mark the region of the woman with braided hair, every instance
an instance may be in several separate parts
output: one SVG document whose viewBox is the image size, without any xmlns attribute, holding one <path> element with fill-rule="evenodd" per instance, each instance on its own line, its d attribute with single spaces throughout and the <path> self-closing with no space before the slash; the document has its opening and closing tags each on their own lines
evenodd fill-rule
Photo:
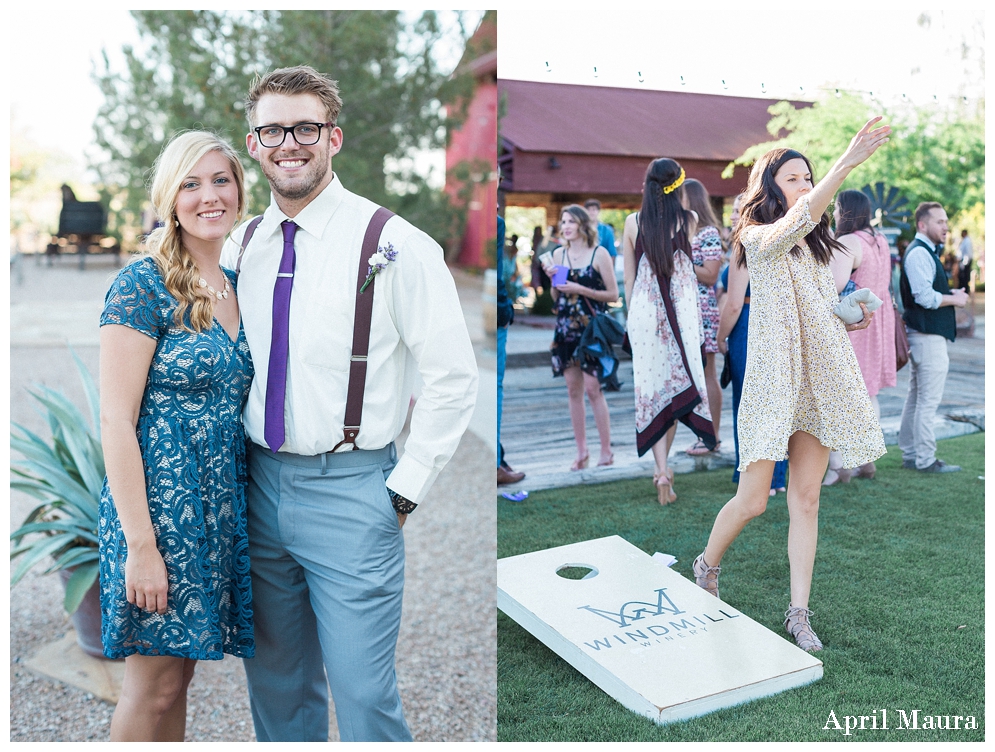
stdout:
<svg viewBox="0 0 995 752">
<path fill-rule="evenodd" d="M 684 169 L 673 159 L 661 158 L 649 164 L 644 181 L 642 209 L 626 219 L 623 236 L 624 278 L 628 306 L 627 331 L 632 351 L 636 413 L 637 449 L 639 457 L 652 450 L 656 466 L 654 478 L 659 504 L 667 504 L 677 499 L 673 489 L 673 474 L 667 460 L 678 420 L 686 424 L 709 450 L 716 446 L 706 393 L 701 353 L 703 333 L 698 304 L 698 288 L 692 260 L 690 239 L 694 236 L 698 217 L 684 206 Z"/>
<path fill-rule="evenodd" d="M 225 654 L 252 659 L 255 646 L 247 532 L 245 435 L 241 416 L 254 371 L 235 290 L 235 274 L 219 267 L 222 246 L 243 213 L 246 203 L 242 165 L 232 146 L 212 133 L 191 130 L 172 139 L 155 162 L 150 195 L 156 213 L 165 222 L 148 237 L 146 253 L 120 271 L 108 290 L 100 323 L 100 379 L 102 446 L 107 471 L 100 499 L 98 526 L 103 648 L 106 657 L 125 660 L 121 696 L 111 722 L 110 741 L 184 741 L 188 689 L 198 660 L 221 660 Z"/>
<path fill-rule="evenodd" d="M 813 652 L 823 648 L 810 623 L 809 597 L 817 543 L 819 496 L 831 449 L 841 451 L 843 467 L 858 467 L 885 454 L 883 437 L 846 332 L 868 327 L 872 316 L 861 303 L 864 320 L 848 326 L 832 312 L 839 296 L 829 263 L 834 253 L 847 251 L 831 234 L 826 210 L 847 175 L 889 139 L 890 127 L 873 128 L 880 116 L 866 123 L 824 178 L 814 185 L 810 161 L 797 151 L 780 148 L 766 153 L 753 167 L 742 203 L 741 218 L 733 238 L 733 264 L 748 265 L 752 290 L 747 363 L 738 419 L 741 476 L 736 494 L 718 513 L 705 550 L 692 565 L 697 584 L 718 598 L 719 563 L 747 522 L 765 512 L 775 462 L 788 458 L 790 475 L 787 490 L 790 600 L 783 625 L 802 649 Z"/>
</svg>

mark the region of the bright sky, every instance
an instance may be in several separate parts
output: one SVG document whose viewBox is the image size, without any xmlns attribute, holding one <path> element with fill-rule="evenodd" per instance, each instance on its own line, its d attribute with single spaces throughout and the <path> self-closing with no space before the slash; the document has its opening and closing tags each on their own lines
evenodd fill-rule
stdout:
<svg viewBox="0 0 995 752">
<path fill-rule="evenodd" d="M 40 14 L 37 8 L 28 10 L 22 5 L 14 11 L 9 33 L 11 69 L 9 77 L 11 122 L 16 133 L 19 127 L 26 127 L 32 140 L 42 145 L 55 146 L 84 164 L 83 154 L 94 143 L 92 126 L 102 99 L 101 95 L 91 77 L 94 63 L 98 61 L 101 47 L 106 47 L 113 65 L 121 61 L 120 51 L 124 44 L 137 44 L 138 36 L 134 23 L 126 10 L 70 9 L 63 6 Z"/>
<path fill-rule="evenodd" d="M 52 6 L 45 10 L 21 4 L 8 11 L 11 68 L 9 77 L 11 122 L 13 133 L 26 126 L 31 139 L 40 144 L 54 146 L 73 157 L 82 176 L 86 162 L 85 154 L 96 151 L 92 126 L 103 98 L 91 75 L 103 47 L 107 49 L 113 70 L 121 70 L 123 61 L 120 51 L 126 43 L 138 46 L 140 38 L 128 10 L 88 8 L 75 10 Z M 468 13 L 467 24 L 475 24 L 483 14 Z M 457 57 L 451 62 L 454 67 L 462 50 L 456 50 Z"/>
<path fill-rule="evenodd" d="M 959 96 L 982 97 L 985 87 L 978 60 L 984 45 L 982 10 L 927 11 L 932 21 L 927 29 L 917 24 L 921 9 L 898 10 L 866 2 L 857 7 L 843 4 L 763 4 L 738 2 L 676 7 L 670 4 L 652 9 L 613 9 L 610 3 L 593 12 L 531 8 L 527 10 L 499 10 L 499 76 L 503 78 L 593 85 L 688 91 L 745 96 L 814 99 L 822 86 L 872 92 L 886 104 L 906 98 L 917 104 L 930 104 L 934 95 L 950 104 Z M 961 60 L 961 41 L 972 47 L 968 60 Z M 801 6 L 818 10 L 795 10 Z"/>
</svg>

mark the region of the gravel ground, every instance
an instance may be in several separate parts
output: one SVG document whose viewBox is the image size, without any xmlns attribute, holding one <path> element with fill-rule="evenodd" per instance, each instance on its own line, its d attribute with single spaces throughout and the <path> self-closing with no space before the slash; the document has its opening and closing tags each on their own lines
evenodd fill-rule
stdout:
<svg viewBox="0 0 995 752">
<path fill-rule="evenodd" d="M 481 439 L 468 431 L 454 457 L 437 481 L 429 507 L 412 515 L 405 526 L 407 558 L 405 598 L 397 661 L 399 685 L 408 723 L 416 741 L 496 741 L 495 575 L 496 541 L 493 452 Z M 43 576 L 31 572 L 10 593 L 10 741 L 106 741 L 113 708 L 87 692 L 34 675 L 22 665 L 41 646 L 61 639 L 72 626 L 61 608 L 61 587 L 55 575 Z M 66 346 L 33 344 L 24 328 L 42 305 L 54 319 L 77 304 L 101 303 L 111 267 L 96 262 L 84 273 L 72 268 L 68 259 L 52 270 L 26 259 L 23 282 L 11 286 L 11 420 L 48 435 L 24 388 L 37 381 L 60 389 L 83 407 L 82 392 Z M 253 741 L 254 735 L 241 662 L 230 658 L 219 662 L 201 662 L 189 692 L 187 741 Z M 99 356 L 92 334 L 85 327 L 70 336 L 72 347 L 96 376 Z M 18 525 L 35 502 L 21 493 L 11 493 L 11 525 Z"/>
</svg>

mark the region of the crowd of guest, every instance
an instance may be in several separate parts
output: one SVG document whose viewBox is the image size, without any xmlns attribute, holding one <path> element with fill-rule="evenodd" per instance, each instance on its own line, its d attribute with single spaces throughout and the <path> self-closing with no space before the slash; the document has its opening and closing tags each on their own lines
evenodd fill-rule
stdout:
<svg viewBox="0 0 995 752">
<path fill-rule="evenodd" d="M 936 457 L 933 425 L 948 369 L 947 342 L 956 339 L 955 308 L 966 305 L 967 290 L 952 285 L 969 277 L 973 248 L 964 232 L 957 269 L 945 268 L 941 259 L 949 225 L 941 204 L 923 201 L 914 212 L 915 235 L 901 258 L 898 289 L 893 291 L 891 247 L 875 221 L 869 197 L 859 190 L 839 191 L 848 175 L 889 140 L 890 128 L 875 118 L 863 126 L 825 176 L 816 183 L 810 161 L 796 150 L 781 148 L 768 151 L 753 165 L 745 191 L 733 201 L 732 229 L 725 228 L 705 187 L 672 158 L 654 159 L 646 169 L 640 210 L 625 217 L 620 250 L 600 219 L 601 205 L 595 200 L 562 208 L 556 237 L 540 247 L 538 231 L 532 244 L 540 286 L 548 285 L 557 321 L 550 348 L 553 377 L 564 377 L 577 455 L 569 470 L 578 472 L 588 466 L 585 396 L 592 411 L 600 443 L 599 466 L 613 465 L 610 419 L 604 393 L 615 373 L 608 306 L 620 298 L 613 257 L 622 254 L 626 348 L 631 355 L 637 454 L 653 453 L 656 501 L 665 506 L 679 499 L 669 458 L 678 422 L 698 437 L 685 453 L 700 456 L 720 451 L 719 432 L 723 382 L 731 383 L 737 491 L 717 514 L 705 547 L 692 566 L 697 585 L 717 597 L 721 558 L 749 522 L 764 512 L 770 497 L 786 490 L 791 588 L 784 627 L 804 651 L 822 650 L 808 607 L 818 534 L 820 488 L 860 477 L 872 480 L 885 449 L 877 395 L 882 388 L 895 386 L 906 348 L 911 375 L 898 438 L 904 467 L 924 473 L 949 473 L 961 469 Z M 898 320 L 893 298 L 901 299 L 903 314 Z M 724 364 L 722 383 L 717 374 L 717 355 Z"/>
<path fill-rule="evenodd" d="M 556 322 L 551 350 L 553 375 L 565 378 L 577 455 L 570 469 L 581 470 L 589 463 L 585 428 L 586 404 L 591 408 L 599 439 L 599 467 L 613 464 L 610 421 L 603 391 L 608 388 L 601 359 L 578 352 L 581 337 L 616 299 L 623 302 L 629 344 L 641 317 L 639 294 L 633 296 L 643 252 L 636 249 L 636 231 L 622 234 L 616 247 L 615 228 L 601 220 L 602 204 L 595 198 L 564 208 L 558 225 L 535 227 L 530 242 L 513 235 L 506 247 L 504 284 L 511 300 L 524 298 L 525 284 L 532 286 L 536 301 L 546 298 Z M 675 377 L 692 386 L 698 408 L 712 424 L 708 438 L 700 434 L 683 452 L 696 457 L 721 452 L 720 421 L 724 386 L 731 386 L 735 467 L 732 480 L 739 483 L 738 408 L 746 372 L 750 309 L 750 275 L 747 266 L 731 264 L 742 196 L 732 199 L 727 225 L 702 182 L 684 178 L 672 197 L 687 215 L 686 225 L 680 228 L 687 247 L 668 249 L 667 255 L 685 252 L 694 284 L 685 287 L 681 271 L 668 270 L 670 301 L 654 298 L 654 305 L 664 306 L 646 322 L 664 346 L 651 380 L 668 382 Z M 865 287 L 886 304 L 879 309 L 868 327 L 848 334 L 875 417 L 881 419 L 877 392 L 897 384 L 896 319 L 906 306 L 898 284 L 902 264 L 879 227 L 875 226 L 870 200 L 862 191 L 846 190 L 834 199 L 832 234 L 839 245 L 828 261 L 838 295 Z M 956 254 L 942 254 L 942 239 L 933 247 L 950 296 L 936 305 L 937 310 L 960 304 L 960 292 L 953 287 L 967 288 L 973 259 L 971 238 L 964 229 Z M 675 496 L 667 459 L 678 417 L 666 410 L 668 427 L 656 452 L 656 483 L 663 503 Z M 637 439 L 661 412 L 646 412 L 646 404 L 670 406 L 677 394 L 662 396 L 650 384 L 640 385 L 636 378 Z M 876 469 L 873 460 L 855 468 L 843 468 L 840 451 L 832 451 L 823 485 L 847 483 L 854 477 L 873 479 Z M 908 433 L 931 434 L 927 423 L 942 390 L 933 383 L 923 411 L 915 398 L 906 406 Z M 906 465 L 939 473 L 956 469 L 931 455 L 928 438 L 919 467 L 914 461 L 914 449 L 903 449 Z M 916 215 L 917 242 L 899 244 L 898 253 L 920 246 L 928 235 L 921 230 L 941 207 L 934 204 Z M 921 335 L 923 300 L 911 294 L 912 321 L 897 319 L 915 340 Z M 769 494 L 786 491 L 787 460 L 776 461 Z M 673 303 L 695 300 L 698 318 L 681 320 L 682 308 Z M 671 374 L 662 362 L 681 359 L 683 376 Z M 523 252 L 532 259 L 524 282 L 517 260 Z M 643 210 L 628 215 L 623 228 L 636 228 Z M 625 287 L 616 285 L 615 258 L 626 278 Z M 912 357 L 912 368 L 918 378 L 925 364 Z M 677 326 L 665 315 L 668 302 L 674 309 Z M 921 391 L 920 379 L 915 378 L 910 393 Z M 557 267 L 564 267 L 565 278 L 555 279 Z M 644 451 L 657 443 L 646 436 Z M 928 316 L 950 316 L 952 309 Z M 694 410 L 685 406 L 680 409 L 693 416 Z M 930 360 L 943 365 L 936 354 Z"/>
</svg>

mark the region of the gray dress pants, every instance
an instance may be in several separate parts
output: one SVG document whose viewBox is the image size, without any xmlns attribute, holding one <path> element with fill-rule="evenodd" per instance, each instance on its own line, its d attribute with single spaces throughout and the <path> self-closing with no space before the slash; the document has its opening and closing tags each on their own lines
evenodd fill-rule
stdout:
<svg viewBox="0 0 995 752">
<path fill-rule="evenodd" d="M 411 735 L 404 718 L 395 675 L 395 651 L 401 616 L 404 570 L 404 540 L 384 482 L 396 462 L 395 446 L 310 457 L 272 452 L 252 444 L 249 451 L 248 534 L 253 593 L 256 657 L 244 661 L 256 734 L 259 741 L 328 741 L 328 691 L 330 687 L 341 741 L 411 741 Z"/>
</svg>

